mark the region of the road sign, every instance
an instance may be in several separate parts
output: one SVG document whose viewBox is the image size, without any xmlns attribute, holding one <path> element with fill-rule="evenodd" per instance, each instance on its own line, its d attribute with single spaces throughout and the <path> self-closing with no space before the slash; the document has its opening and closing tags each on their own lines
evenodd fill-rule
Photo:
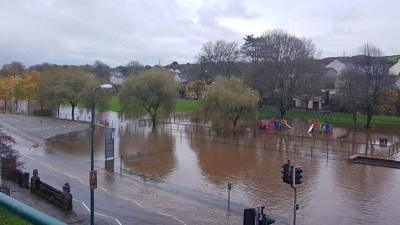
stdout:
<svg viewBox="0 0 400 225">
<path fill-rule="evenodd" d="M 104 146 L 105 152 L 104 150 L 106 160 L 113 160 L 114 158 L 114 136 L 115 128 L 107 127 L 105 128 L 104 129 Z"/>
<path fill-rule="evenodd" d="M 95 171 L 90 171 L 90 189 L 96 189 L 97 187 L 97 170 L 93 170 Z"/>
<path fill-rule="evenodd" d="M 111 128 L 107 127 L 105 129 L 105 134 L 104 132 L 105 138 L 104 137 L 105 143 L 105 159 L 108 160 L 113 160 L 114 158 L 114 136 L 115 128 Z"/>
</svg>

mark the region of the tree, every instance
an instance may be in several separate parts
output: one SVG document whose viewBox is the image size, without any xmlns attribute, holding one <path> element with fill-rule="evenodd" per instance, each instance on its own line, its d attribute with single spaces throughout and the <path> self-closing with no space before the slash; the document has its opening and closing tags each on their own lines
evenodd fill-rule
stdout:
<svg viewBox="0 0 400 225">
<path fill-rule="evenodd" d="M 363 74 L 355 70 L 348 70 L 343 72 L 339 79 L 337 83 L 338 89 L 337 95 L 338 101 L 341 107 L 348 112 L 352 114 L 353 120 L 353 125 L 356 129 L 357 119 L 357 113 L 361 111 L 363 105 L 364 99 L 364 92 L 366 81 L 366 76 Z"/>
<path fill-rule="evenodd" d="M 151 117 L 153 128 L 157 127 L 157 121 L 160 114 L 164 114 L 167 115 L 173 111 L 175 107 L 175 101 L 177 90 L 177 85 L 172 76 L 167 70 L 157 69 L 149 69 L 141 72 L 138 76 L 132 77 L 125 81 L 119 94 L 122 108 L 122 113 L 127 116 L 139 116 L 146 113 Z"/>
<path fill-rule="evenodd" d="M 365 127 L 370 127 L 371 121 L 373 116 L 376 112 L 376 108 L 379 99 L 382 95 L 386 89 L 392 85 L 392 78 L 388 76 L 389 65 L 386 58 L 382 57 L 382 53 L 380 49 L 372 44 L 368 43 L 359 47 L 359 53 L 362 55 L 356 58 L 356 66 L 360 72 L 366 75 L 366 87 L 364 92 L 365 96 L 365 108 L 367 116 L 367 119 Z"/>
<path fill-rule="evenodd" d="M 131 61 L 127 64 L 125 73 L 122 73 L 126 76 L 135 75 L 135 76 L 139 74 L 141 71 L 145 69 L 144 66 L 137 61 Z"/>
<path fill-rule="evenodd" d="M 246 85 L 241 79 L 234 77 L 225 77 L 219 76 L 216 80 L 215 84 L 211 85 L 207 90 L 204 97 L 201 102 L 200 111 L 204 118 L 211 121 L 213 124 L 220 123 L 227 121 L 231 124 L 233 134 L 236 134 L 240 121 L 248 119 L 255 119 L 255 109 L 259 98 L 258 93 Z"/>
<path fill-rule="evenodd" d="M 98 60 L 94 63 L 93 67 L 94 67 L 92 71 L 96 76 L 97 77 L 105 81 L 108 81 L 109 79 L 110 72 L 111 70 L 109 66 L 102 62 Z"/>
<path fill-rule="evenodd" d="M 2 70 L 3 73 L 10 76 L 15 76 L 21 74 L 24 70 L 25 66 L 20 62 L 12 61 L 14 62 L 12 62 L 8 64 L 3 65 Z"/>
<path fill-rule="evenodd" d="M 4 103 L 4 112 L 6 111 L 7 107 L 7 92 L 5 79 L 0 79 L 0 99 L 4 101 L 5 105 Z"/>
<path fill-rule="evenodd" d="M 23 89 L 22 90 L 21 97 L 26 99 L 28 103 L 28 114 L 30 111 L 30 105 L 33 100 L 37 99 L 38 92 L 39 88 L 40 74 L 38 71 L 32 70 L 30 70 L 23 74 L 23 78 L 22 79 L 18 84 L 19 88 Z"/>
<path fill-rule="evenodd" d="M 71 105 L 71 112 L 72 120 L 74 120 L 75 107 L 81 102 L 86 102 L 89 96 L 97 84 L 94 78 L 89 75 L 86 71 L 69 69 L 64 71 L 62 78 L 63 79 L 64 93 L 63 93 L 65 101 Z"/>
<path fill-rule="evenodd" d="M 64 84 L 63 72 L 61 68 L 53 68 L 49 67 L 49 68 L 42 70 L 41 75 L 39 79 L 38 86 L 38 92 L 36 98 L 40 105 L 43 110 L 45 106 L 53 109 L 57 109 L 57 114 L 59 117 L 59 107 L 63 104 L 67 103 L 65 98 L 67 90 Z"/>
<path fill-rule="evenodd" d="M 257 37 L 255 37 L 252 35 L 248 35 L 244 38 L 245 42 L 241 48 L 241 52 L 248 58 L 250 59 L 250 62 L 255 63 L 257 63 L 261 61 L 262 59 L 262 45 L 261 38 Z"/>
<path fill-rule="evenodd" d="M 236 63 L 238 63 L 240 59 L 240 50 L 236 42 L 227 42 L 223 40 L 219 40 L 214 43 L 210 41 L 203 44 L 199 57 L 199 62 L 202 66 L 204 74 L 208 80 L 213 79 L 217 75 L 222 75 L 229 76 L 236 72 Z"/>
<path fill-rule="evenodd" d="M 7 100 L 8 100 L 10 104 L 9 105 L 9 111 L 11 114 L 12 108 L 12 100 L 15 96 L 15 92 L 18 81 L 18 79 L 14 76 L 8 76 L 8 77 L 4 79 L 5 97 L 5 110 L 7 107 Z"/>
<path fill-rule="evenodd" d="M 261 43 L 260 49 L 262 56 L 263 63 L 267 66 L 265 68 L 269 70 L 268 74 L 272 75 L 268 79 L 268 81 L 273 83 L 273 89 L 270 89 L 268 93 L 262 93 L 270 96 L 271 101 L 279 108 L 281 119 L 285 116 L 287 109 L 291 107 L 296 88 L 296 83 L 299 76 L 305 72 L 303 63 L 313 59 L 316 52 L 315 47 L 311 40 L 299 38 L 282 30 L 273 30 L 265 33 L 261 36 L 259 40 Z"/>
<path fill-rule="evenodd" d="M 303 71 L 300 73 L 302 73 L 298 78 L 296 86 L 296 96 L 297 96 L 301 99 L 307 104 L 312 98 L 317 96 L 321 96 L 322 92 L 321 93 L 322 83 L 322 68 L 316 61 L 312 60 L 308 60 L 303 62 L 301 67 L 299 66 Z M 306 106 L 306 110 L 308 110 L 308 106 Z"/>
</svg>

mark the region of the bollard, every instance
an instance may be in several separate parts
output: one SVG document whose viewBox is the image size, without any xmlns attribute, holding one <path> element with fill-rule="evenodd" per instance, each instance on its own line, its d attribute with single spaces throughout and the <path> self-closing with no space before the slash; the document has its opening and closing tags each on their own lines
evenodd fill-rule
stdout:
<svg viewBox="0 0 400 225">
<path fill-rule="evenodd" d="M 230 210 L 231 212 L 230 207 L 230 192 L 232 188 L 232 184 L 230 183 L 229 182 L 227 187 L 228 191 L 228 202 L 227 215 L 230 215 Z"/>
</svg>

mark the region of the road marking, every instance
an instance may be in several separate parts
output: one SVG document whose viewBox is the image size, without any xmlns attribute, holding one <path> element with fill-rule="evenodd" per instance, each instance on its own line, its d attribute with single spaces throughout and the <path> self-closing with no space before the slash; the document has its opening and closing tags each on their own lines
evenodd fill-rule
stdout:
<svg viewBox="0 0 400 225">
<path fill-rule="evenodd" d="M 155 212 L 150 208 L 144 207 L 143 205 L 136 201 L 136 200 L 125 197 L 126 196 L 117 195 L 117 197 L 124 199 L 128 201 L 130 201 L 134 203 L 140 207 L 144 209 L 146 209 L 152 212 Z M 175 216 L 170 214 L 157 211 L 155 211 L 158 214 L 168 217 L 169 217 L 184 225 L 188 225 L 185 222 L 179 219 Z"/>
<path fill-rule="evenodd" d="M 95 212 L 94 214 L 105 217 L 106 218 L 108 218 L 114 220 L 118 225 L 122 225 L 122 224 L 117 218 L 110 216 L 100 213 Z M 82 201 L 81 200 L 73 199 L 74 201 L 79 202 L 82 204 L 85 209 L 89 212 L 91 211 L 87 205 Z"/>
<path fill-rule="evenodd" d="M 135 200 L 119 195 L 116 195 L 116 197 L 118 197 L 134 203 L 140 207 L 147 210 L 151 212 L 154 212 L 160 215 L 166 216 L 171 218 L 184 225 L 188 225 L 186 223 L 176 217 L 176 216 L 169 214 L 157 211 L 153 211 L 155 210 L 144 206 Z M 61 172 L 63 171 L 58 170 L 53 167 L 38 160 L 24 154 L 21 154 L 22 156 L 32 160 L 38 162 L 42 165 L 60 173 L 64 175 L 73 179 L 79 180 L 82 184 L 87 185 L 86 183 L 81 180 L 81 178 L 73 176 L 67 173 Z M 102 187 L 100 187 L 105 193 L 110 195 L 111 196 L 112 196 L 109 191 Z M 115 221 L 120 225 L 119 221 Z M 87 209 L 88 209 L 86 205 L 84 205 Z"/>
</svg>

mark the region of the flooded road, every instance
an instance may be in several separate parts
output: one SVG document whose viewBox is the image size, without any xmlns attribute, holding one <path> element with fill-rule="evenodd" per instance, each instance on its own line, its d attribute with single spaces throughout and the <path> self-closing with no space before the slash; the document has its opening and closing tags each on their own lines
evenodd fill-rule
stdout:
<svg viewBox="0 0 400 225">
<path fill-rule="evenodd" d="M 374 224 L 389 225 L 397 223 L 397 216 L 400 212 L 398 191 L 400 187 L 400 170 L 348 163 L 345 158 L 353 154 L 364 154 L 372 152 L 384 152 L 386 148 L 381 148 L 375 143 L 379 137 L 386 137 L 391 142 L 397 142 L 400 129 L 393 127 L 373 128 L 368 132 L 362 129 L 356 132 L 345 126 L 336 126 L 332 134 L 328 135 L 317 133 L 312 136 L 306 134 L 308 122 L 292 121 L 293 130 L 271 131 L 261 131 L 253 135 L 243 134 L 240 139 L 221 138 L 212 136 L 207 137 L 206 132 L 202 133 L 166 127 L 155 131 L 136 127 L 116 129 L 115 173 L 118 173 L 122 154 L 122 166 L 125 172 L 145 181 L 196 198 L 196 195 L 208 195 L 210 200 L 210 211 L 215 207 L 224 208 L 220 203 L 227 195 L 226 186 L 229 181 L 233 184 L 231 197 L 238 207 L 254 207 L 258 205 L 265 205 L 268 213 L 279 216 L 279 224 L 290 224 L 292 216 L 293 192 L 290 186 L 281 182 L 281 165 L 289 159 L 303 167 L 303 183 L 298 190 L 298 202 L 300 206 L 298 213 L 298 224 L 318 225 L 323 224 Z M 82 160 L 88 160 L 89 138 L 90 133 L 86 130 L 50 138 L 45 151 L 49 153 L 60 151 Z M 99 166 L 104 164 L 104 146 L 103 131 L 97 128 L 95 137 L 96 151 L 96 161 Z M 297 154 L 308 150 L 314 145 L 314 154 Z M 327 146 L 328 157 L 324 157 L 326 139 L 330 140 Z M 284 138 L 278 138 L 271 133 L 281 132 Z M 197 212 L 193 216 L 202 217 L 202 212 Z M 285 139 L 287 134 L 293 135 L 289 140 Z M 108 182 L 112 185 L 115 180 L 111 178 Z M 219 219 L 207 218 L 215 222 Z M 211 199 L 220 199 L 214 203 Z M 169 207 L 160 202 L 160 206 Z M 287 141 L 287 146 L 281 143 Z"/>
</svg>

